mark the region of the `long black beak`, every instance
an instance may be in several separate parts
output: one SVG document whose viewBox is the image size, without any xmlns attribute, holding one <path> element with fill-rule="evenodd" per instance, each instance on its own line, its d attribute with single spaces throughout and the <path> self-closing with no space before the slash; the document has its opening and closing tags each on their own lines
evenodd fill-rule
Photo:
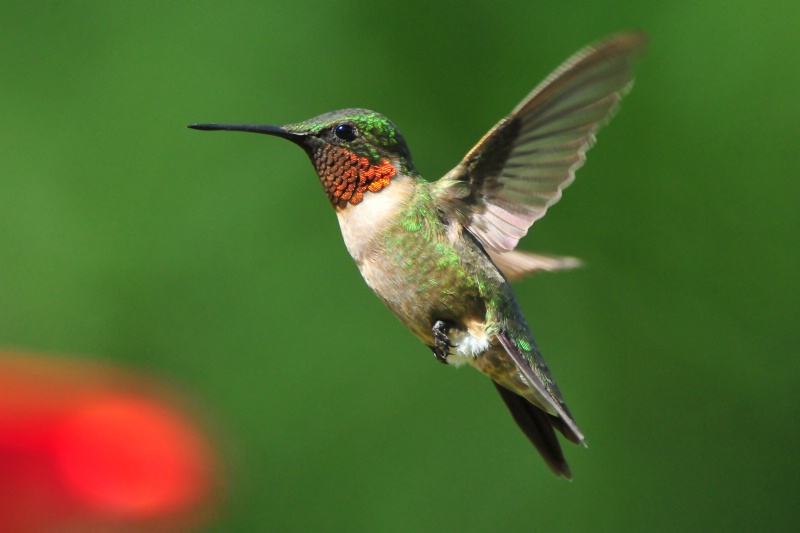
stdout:
<svg viewBox="0 0 800 533">
<path fill-rule="evenodd" d="M 262 125 L 230 124 L 190 124 L 188 128 L 205 131 L 237 131 L 264 134 L 281 137 L 300 145 L 304 144 L 305 135 L 287 131 L 278 126 Z"/>
</svg>

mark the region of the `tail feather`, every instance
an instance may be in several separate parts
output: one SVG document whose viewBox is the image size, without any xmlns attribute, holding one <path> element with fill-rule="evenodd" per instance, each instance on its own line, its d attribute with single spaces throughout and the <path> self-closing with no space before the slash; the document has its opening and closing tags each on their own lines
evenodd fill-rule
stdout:
<svg viewBox="0 0 800 533">
<path fill-rule="evenodd" d="M 556 474 L 571 480 L 572 474 L 564 456 L 554 429 L 558 429 L 563 434 L 572 442 L 580 443 L 576 436 L 565 425 L 561 419 L 555 416 L 551 415 L 536 407 L 523 397 L 493 382 L 516 422 L 543 458 L 551 470 Z"/>
</svg>

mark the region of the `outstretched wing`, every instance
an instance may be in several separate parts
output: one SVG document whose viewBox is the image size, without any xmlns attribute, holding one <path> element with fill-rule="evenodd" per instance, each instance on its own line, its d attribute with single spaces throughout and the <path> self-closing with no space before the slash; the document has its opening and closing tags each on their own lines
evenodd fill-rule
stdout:
<svg viewBox="0 0 800 533">
<path fill-rule="evenodd" d="M 560 199 L 562 190 L 573 181 L 575 172 L 583 163 L 586 151 L 593 145 L 596 130 L 609 119 L 632 83 L 632 64 L 644 47 L 646 39 L 642 33 L 626 33 L 585 48 L 562 65 L 543 82 L 505 118 L 486 134 L 461 162 L 440 181 L 436 190 L 438 197 L 487 248 L 501 253 L 513 250 L 532 224 L 544 215 L 548 207 Z"/>
</svg>

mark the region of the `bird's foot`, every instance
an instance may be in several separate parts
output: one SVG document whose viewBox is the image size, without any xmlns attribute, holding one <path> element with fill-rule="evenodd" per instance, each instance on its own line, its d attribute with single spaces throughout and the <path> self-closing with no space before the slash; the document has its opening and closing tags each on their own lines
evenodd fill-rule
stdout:
<svg viewBox="0 0 800 533">
<path fill-rule="evenodd" d="M 447 358 L 451 348 L 456 346 L 450 342 L 447 332 L 453 328 L 454 324 L 439 319 L 432 327 L 432 331 L 435 344 L 431 348 L 437 360 L 438 361 L 444 364 L 448 364 Z"/>
</svg>

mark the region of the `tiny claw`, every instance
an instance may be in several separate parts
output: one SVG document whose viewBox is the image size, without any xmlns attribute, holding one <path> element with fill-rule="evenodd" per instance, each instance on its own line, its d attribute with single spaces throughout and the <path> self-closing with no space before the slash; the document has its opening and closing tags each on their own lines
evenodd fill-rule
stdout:
<svg viewBox="0 0 800 533">
<path fill-rule="evenodd" d="M 447 360 L 448 355 L 446 352 L 442 352 L 439 348 L 435 347 L 431 347 L 432 350 L 437 361 L 438 361 L 443 364 L 447 365 L 449 364 Z"/>
</svg>

